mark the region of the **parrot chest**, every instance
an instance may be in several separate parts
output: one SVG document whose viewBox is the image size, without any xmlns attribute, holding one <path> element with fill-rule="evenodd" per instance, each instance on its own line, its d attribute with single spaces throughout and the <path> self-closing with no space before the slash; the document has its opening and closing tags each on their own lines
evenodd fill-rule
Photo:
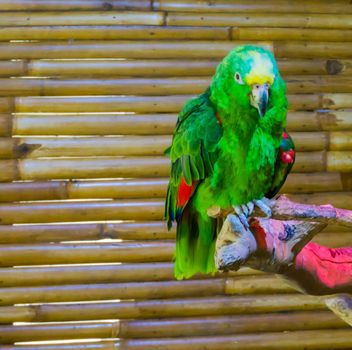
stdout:
<svg viewBox="0 0 352 350">
<path fill-rule="evenodd" d="M 214 173 L 211 180 L 212 190 L 216 199 L 215 202 L 222 207 L 229 207 L 245 203 L 252 200 L 261 198 L 267 192 L 271 185 L 276 160 L 277 150 L 277 141 L 269 134 L 261 131 L 249 138 L 240 138 L 235 135 L 231 135 L 231 137 L 224 137 L 219 144 L 219 156 L 214 168 Z"/>
</svg>

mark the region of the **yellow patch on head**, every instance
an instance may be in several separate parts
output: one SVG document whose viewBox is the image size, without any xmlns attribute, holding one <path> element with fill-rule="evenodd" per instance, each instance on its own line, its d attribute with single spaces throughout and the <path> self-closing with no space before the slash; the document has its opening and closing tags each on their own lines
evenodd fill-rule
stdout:
<svg viewBox="0 0 352 350">
<path fill-rule="evenodd" d="M 253 59 L 252 67 L 249 73 L 245 76 L 245 80 L 248 85 L 259 84 L 261 85 L 266 83 L 273 84 L 275 76 L 273 72 L 273 66 L 272 62 L 269 57 L 265 55 L 262 55 L 256 51 L 252 51 L 248 53 Z"/>
</svg>

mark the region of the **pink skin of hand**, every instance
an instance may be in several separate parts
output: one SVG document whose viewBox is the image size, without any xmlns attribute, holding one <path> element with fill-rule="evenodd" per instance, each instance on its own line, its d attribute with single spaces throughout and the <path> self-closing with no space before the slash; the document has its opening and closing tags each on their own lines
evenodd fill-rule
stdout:
<svg viewBox="0 0 352 350">
<path fill-rule="evenodd" d="M 352 292 L 352 247 L 342 248 L 337 248 L 335 249 L 321 246 L 313 242 L 310 242 L 304 247 L 296 257 L 295 264 L 295 269 L 298 271 L 304 271 L 308 273 L 321 284 L 332 291 L 339 288 L 349 287 Z"/>
</svg>

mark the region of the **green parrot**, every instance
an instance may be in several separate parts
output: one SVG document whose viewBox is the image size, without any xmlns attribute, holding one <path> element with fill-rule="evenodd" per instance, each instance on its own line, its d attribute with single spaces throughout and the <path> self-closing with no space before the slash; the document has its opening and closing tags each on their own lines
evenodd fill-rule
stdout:
<svg viewBox="0 0 352 350">
<path fill-rule="evenodd" d="M 171 173 L 167 193 L 165 208 L 165 216 L 170 230 L 173 221 L 177 222 L 175 265 L 175 277 L 179 279 L 188 278 L 197 273 L 216 273 L 214 258 L 216 237 L 221 228 L 222 220 L 208 215 L 208 208 L 217 207 L 226 210 L 233 208 L 241 221 L 248 225 L 247 218 L 256 204 L 269 216 L 271 210 L 265 203 L 265 198 L 274 196 L 282 186 L 294 162 L 295 152 L 292 140 L 285 130 L 287 109 L 286 86 L 279 73 L 276 62 L 272 54 L 263 48 L 250 45 L 245 45 L 233 49 L 218 66 L 209 87 L 203 94 L 186 102 L 178 118 L 171 146 L 166 152 L 171 157 Z"/>
</svg>

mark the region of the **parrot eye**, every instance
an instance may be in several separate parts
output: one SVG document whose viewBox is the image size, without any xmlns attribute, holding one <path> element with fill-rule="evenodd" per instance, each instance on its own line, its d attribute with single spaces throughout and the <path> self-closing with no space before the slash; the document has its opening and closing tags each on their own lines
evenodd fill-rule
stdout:
<svg viewBox="0 0 352 350">
<path fill-rule="evenodd" d="M 236 72 L 234 76 L 235 79 L 238 84 L 243 85 L 244 83 L 241 76 L 239 72 Z"/>
</svg>

